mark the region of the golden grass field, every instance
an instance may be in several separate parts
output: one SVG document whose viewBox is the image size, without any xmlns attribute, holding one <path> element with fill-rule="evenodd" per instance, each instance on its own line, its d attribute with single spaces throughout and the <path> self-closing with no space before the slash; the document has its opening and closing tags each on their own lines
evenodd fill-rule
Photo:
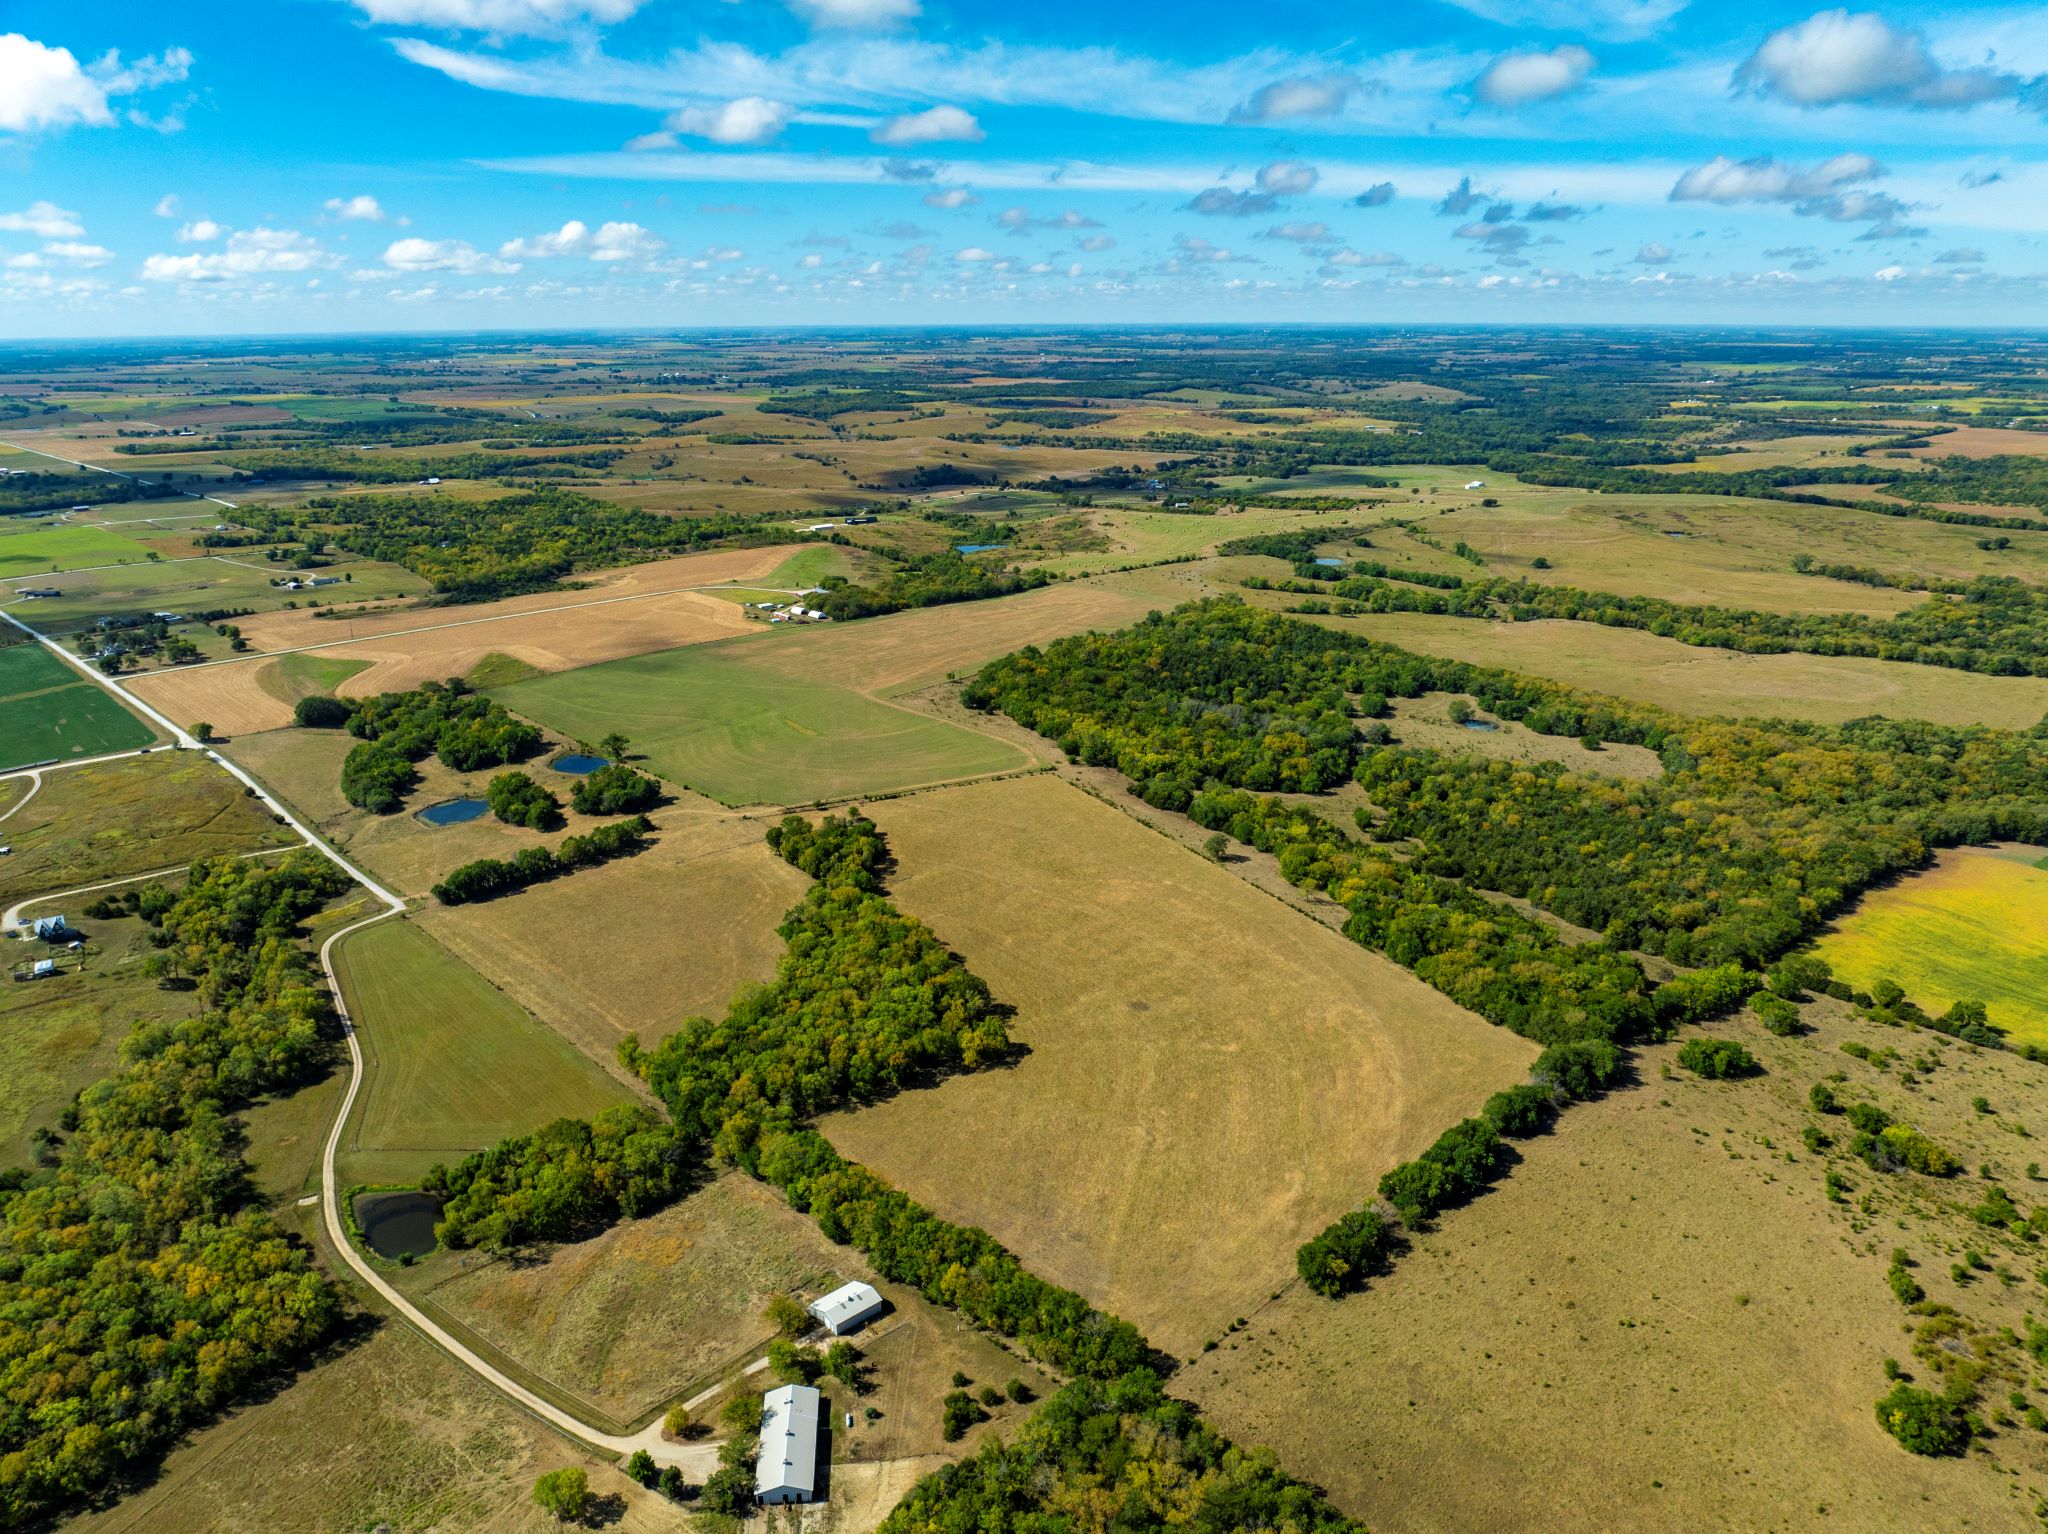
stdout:
<svg viewBox="0 0 2048 1534">
<path fill-rule="evenodd" d="M 1656 705 L 1687 715 L 1781 717 L 1835 724 L 1873 713 L 1950 725 L 1981 724 L 2004 729 L 2028 729 L 2048 714 L 2048 678 L 1993 676 L 1871 659 L 1800 654 L 1756 655 L 1690 646 L 1649 633 L 1560 620 L 1505 624 L 1433 615 L 1392 613 L 1309 619 L 1414 651 L 1551 678 L 1567 685 Z"/>
<path fill-rule="evenodd" d="M 740 634 L 750 627 L 738 606 L 685 587 L 766 576 L 789 557 L 791 548 L 781 546 L 693 555 L 602 573 L 587 590 L 527 595 L 484 604 L 380 611 L 359 616 L 324 618 L 305 608 L 246 620 L 243 633 L 259 651 L 303 651 L 358 667 L 334 688 L 340 696 L 363 697 L 466 674 L 490 655 L 504 655 L 544 673 Z M 257 732 L 290 724 L 293 690 L 279 685 L 278 670 L 299 656 L 270 654 L 158 673 L 135 682 L 139 696 L 184 724 L 204 719 L 228 734 Z"/>
<path fill-rule="evenodd" d="M 802 898 L 810 880 L 766 848 L 764 819 L 731 815 L 687 794 L 679 805 L 655 812 L 661 834 L 639 855 L 589 869 L 507 899 L 425 911 L 420 919 L 441 941 L 534 1015 L 600 1062 L 613 1062 L 619 1038 L 632 1031 L 650 1048 L 690 1015 L 720 1016 L 741 986 L 771 979 L 784 948 L 776 930 L 785 912 Z"/>
<path fill-rule="evenodd" d="M 1013 1067 L 972 1074 L 825 1121 L 820 1127 L 848 1156 L 872 1166 L 948 1218 L 986 1227 L 1032 1270 L 1136 1321 L 1159 1346 L 1189 1354 L 1292 1277 L 1294 1246 L 1367 1195 L 1381 1172 L 1524 1074 L 1535 1046 L 1473 1018 L 1402 971 L 1062 781 L 1041 776 L 939 791 L 872 806 L 899 866 L 890 884 L 899 906 L 929 923 L 1016 1012 L 1012 1033 L 1029 1051 Z"/>
<path fill-rule="evenodd" d="M 1988 1236 L 1948 1201 L 1978 1193 L 1903 1173 L 1883 1178 L 1838 1155 L 1854 1191 L 1843 1206 L 1826 1201 L 1821 1160 L 1800 1147 L 1808 1085 L 1839 1068 L 1846 1099 L 1869 1098 L 1925 1130 L 1972 1165 L 1990 1161 L 2025 1204 L 2039 1196 L 2018 1168 L 2036 1150 L 2009 1126 L 2048 1127 L 2048 1087 L 2040 1068 L 2015 1057 L 1849 1020 L 1837 1003 L 1806 1008 L 1816 1033 L 1774 1040 L 1746 1017 L 1728 1026 L 1765 1064 L 1763 1078 L 1716 1084 L 1670 1069 L 1675 1044 L 1642 1052 L 1643 1085 L 1570 1110 L 1555 1133 L 1520 1145 L 1525 1159 L 1494 1191 L 1447 1215 L 1363 1293 L 1328 1302 L 1296 1286 L 1241 1333 L 1179 1374 L 1175 1386 L 1237 1441 L 1268 1445 L 1373 1527 L 1429 1534 L 1525 1527 L 1559 1531 L 1840 1530 L 1887 1534 L 2024 1529 L 2048 1476 L 2048 1440 L 2013 1421 L 1965 1462 L 1904 1454 L 1874 1420 L 1888 1355 L 1921 1376 L 1906 1315 L 1884 1281 L 1889 1251 L 1906 1245 L 1931 1298 L 2022 1332 L 2039 1290 L 2020 1276 L 2039 1264 L 2021 1242 Z M 1844 1037 L 1932 1057 L 1915 1082 L 1841 1054 Z M 1965 1286 L 1945 1273 L 1967 1244 L 1987 1249 L 2015 1283 L 1986 1272 Z M 2009 1419 L 2001 1383 L 1983 1409 Z M 1978 1092 L 1992 1099 L 1993 1117 L 1968 1107 Z"/>
<path fill-rule="evenodd" d="M 1928 446 L 1907 450 L 1920 459 L 1959 456 L 1977 458 L 2004 455 L 2048 455 L 2048 435 L 2038 432 L 1986 426 L 1952 426 L 1949 430 L 1934 434 Z M 1927 422 L 1896 422 L 1901 428 L 1916 431 L 1926 431 Z"/>
<path fill-rule="evenodd" d="M 1983 1000 L 1994 1023 L 2018 1041 L 2048 1045 L 2048 866 L 2048 849 L 2008 844 L 1996 847 L 1954 849 L 1939 854 L 1930 868 L 1870 892 L 1816 946 L 1841 978 L 1864 990 L 1881 977 L 1896 980 L 1913 1000 L 1937 1014 L 1958 1000 Z"/>
</svg>

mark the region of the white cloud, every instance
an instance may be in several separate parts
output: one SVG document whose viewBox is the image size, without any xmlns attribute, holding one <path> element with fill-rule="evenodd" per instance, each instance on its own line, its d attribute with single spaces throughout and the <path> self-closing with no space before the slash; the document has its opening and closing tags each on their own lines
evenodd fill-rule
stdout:
<svg viewBox="0 0 2048 1534">
<path fill-rule="evenodd" d="M 1667 246 L 1661 243 L 1652 241 L 1643 244 L 1632 261 L 1636 264 L 1655 267 L 1669 264 L 1674 258 L 1674 252 Z"/>
<path fill-rule="evenodd" d="M 1102 253 L 1115 248 L 1117 241 L 1113 236 L 1103 234 L 1085 237 L 1078 242 L 1078 248 L 1087 253 Z"/>
<path fill-rule="evenodd" d="M 1202 237 L 1182 234 L 1175 238 L 1175 247 L 1186 260 L 1208 264 L 1230 262 L 1238 259 L 1230 249 L 1219 246 Z"/>
<path fill-rule="evenodd" d="M 1480 101 L 1495 107 L 1512 108 L 1558 98 L 1581 88 L 1595 63 L 1593 55 L 1581 45 L 1565 44 L 1548 51 L 1513 52 L 1495 59 L 1471 86 L 1474 94 Z"/>
<path fill-rule="evenodd" d="M 1257 173 L 1257 183 L 1260 190 L 1272 196 L 1292 196 L 1305 194 L 1314 188 L 1319 179 L 1319 174 L 1313 166 L 1303 161 L 1276 161 L 1263 166 Z"/>
<path fill-rule="evenodd" d="M 590 259 L 597 262 L 617 262 L 649 259 L 666 248 L 665 243 L 642 225 L 631 222 L 607 222 L 599 228 L 591 243 Z"/>
<path fill-rule="evenodd" d="M 1319 221 L 1290 221 L 1275 226 L 1264 231 L 1265 238 L 1307 245 L 1325 245 L 1333 242 L 1334 236 L 1328 225 Z"/>
<path fill-rule="evenodd" d="M 169 84 L 183 83 L 189 76 L 194 57 L 189 50 L 174 46 L 160 55 L 145 56 L 130 64 L 123 64 L 118 53 L 111 51 L 95 62 L 87 72 L 108 96 L 131 94 Z"/>
<path fill-rule="evenodd" d="M 384 222 L 387 215 L 375 197 L 363 194 L 347 198 L 336 197 L 327 199 L 323 205 L 328 216 L 340 221 Z"/>
<path fill-rule="evenodd" d="M 389 24 L 475 31 L 504 35 L 541 35 L 560 32 L 579 23 L 609 23 L 624 20 L 638 11 L 645 0 L 350 0 L 370 20 Z"/>
<path fill-rule="evenodd" d="M 32 234 L 44 239 L 74 238 L 83 234 L 84 229 L 78 214 L 60 208 L 51 202 L 40 199 L 21 212 L 0 214 L 0 231 Z"/>
<path fill-rule="evenodd" d="M 558 230 L 507 242 L 498 251 L 499 260 L 513 262 L 583 256 L 598 263 L 648 259 L 665 249 L 665 243 L 640 224 L 628 222 L 606 222 L 594 232 L 580 220 L 569 220 Z"/>
<path fill-rule="evenodd" d="M 177 194 L 165 194 L 155 205 L 153 211 L 156 217 L 168 219 L 179 217 L 179 199 Z"/>
<path fill-rule="evenodd" d="M 978 264 L 996 260 L 994 253 L 979 247 L 968 247 L 956 252 L 955 260 L 965 264 Z"/>
<path fill-rule="evenodd" d="M 1803 22 L 1773 32 L 1735 72 L 1733 83 L 1739 89 L 1809 108 L 1856 103 L 1956 110 L 2019 94 L 2027 85 L 2020 77 L 1988 68 L 1945 69 L 1932 55 L 1924 35 L 1917 29 L 1896 27 L 1877 14 L 1836 9 L 1817 13 Z"/>
<path fill-rule="evenodd" d="M 104 87 L 87 75 L 67 48 L 46 46 L 19 33 L 0 34 L 0 131 L 25 132 L 74 124 L 104 125 L 113 121 Z"/>
<path fill-rule="evenodd" d="M 867 28 L 888 26 L 920 15 L 920 0 L 788 0 L 791 9 L 817 27 L 832 28 Z"/>
<path fill-rule="evenodd" d="M 904 146 L 943 142 L 980 142 L 986 136 L 974 115 L 952 105 L 938 105 L 921 112 L 892 117 L 875 128 L 869 136 L 875 143 L 894 146 Z"/>
<path fill-rule="evenodd" d="M 182 243 L 205 243 L 220 239 L 229 232 L 226 227 L 212 220 L 203 218 L 186 222 L 176 233 L 176 239 Z"/>
<path fill-rule="evenodd" d="M 1914 206 L 1885 193 L 1858 186 L 1885 174 L 1877 161 L 1868 155 L 1853 152 L 1839 155 L 1808 169 L 1764 156 L 1738 162 L 1721 155 L 1681 175 L 1669 194 L 1670 201 L 1702 201 L 1724 205 L 1747 203 L 1790 203 L 1794 214 L 1837 222 L 1869 222 L 1873 227 L 1859 238 L 1882 239 L 1913 233 L 1903 222 Z"/>
<path fill-rule="evenodd" d="M 579 220 L 569 220 L 557 231 L 509 241 L 500 247 L 499 256 L 507 260 L 552 259 L 588 253 L 593 243 L 589 227 Z"/>
<path fill-rule="evenodd" d="M 669 130 L 729 145 L 754 145 L 770 142 L 780 134 L 794 113 L 793 107 L 757 94 L 738 98 L 716 106 L 696 106 L 679 109 L 667 119 Z M 667 147 L 637 142 L 638 147 Z"/>
<path fill-rule="evenodd" d="M 1507 26 L 1561 30 L 1606 37 L 1639 37 L 1649 34 L 1686 8 L 1687 0 L 1447 0 L 1463 10 Z"/>
<path fill-rule="evenodd" d="M 1962 265 L 1982 264 L 1986 258 L 1983 250 L 1973 247 L 1959 247 L 1942 252 L 1933 258 L 1937 264 Z"/>
<path fill-rule="evenodd" d="M 963 187 L 952 187 L 927 193 L 922 200 L 925 205 L 936 209 L 955 210 L 978 203 L 979 198 Z"/>
<path fill-rule="evenodd" d="M 153 281 L 218 282 L 251 276 L 302 272 L 335 266 L 339 261 L 311 238 L 297 231 L 260 227 L 230 233 L 224 251 L 181 255 L 153 254 L 144 261 L 141 276 Z"/>
<path fill-rule="evenodd" d="M 114 260 L 114 252 L 104 246 L 72 241 L 58 241 L 44 244 L 41 254 L 53 261 L 68 265 L 90 268 L 102 266 Z"/>
<path fill-rule="evenodd" d="M 1296 75 L 1265 84 L 1231 111 L 1229 121 L 1240 123 L 1259 123 L 1290 119 L 1324 118 L 1339 115 L 1353 95 L 1363 92 L 1382 93 L 1386 87 L 1379 82 L 1368 82 L 1349 72 L 1339 71 L 1316 75 Z"/>
<path fill-rule="evenodd" d="M 1880 269 L 1873 274 L 1874 280 L 1881 283 L 1891 283 L 1905 278 L 1908 274 L 1905 267 L 1898 265 L 1891 265 Z"/>
<path fill-rule="evenodd" d="M 393 270 L 409 272 L 447 271 L 461 274 L 492 273 L 507 273 L 519 270 L 517 263 L 491 256 L 460 240 L 430 240 L 418 237 L 407 237 L 393 242 L 383 254 L 383 263 Z M 564 229 L 584 227 L 573 222 Z"/>
<path fill-rule="evenodd" d="M 1327 259 L 1330 266 L 1365 268 L 1399 268 L 1408 266 L 1406 259 L 1393 252 L 1379 251 L 1364 255 L 1347 247 L 1332 253 Z"/>
</svg>

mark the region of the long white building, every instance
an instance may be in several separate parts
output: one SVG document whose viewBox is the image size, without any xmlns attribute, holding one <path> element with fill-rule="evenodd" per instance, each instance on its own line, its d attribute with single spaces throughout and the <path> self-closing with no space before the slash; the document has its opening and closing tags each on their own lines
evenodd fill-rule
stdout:
<svg viewBox="0 0 2048 1534">
<path fill-rule="evenodd" d="M 820 1420 L 820 1393 L 815 1387 L 791 1384 L 767 1392 L 764 1397 L 764 1413 L 757 1460 L 756 1499 L 765 1506 L 814 1501 L 816 1494 L 816 1457 Z"/>
</svg>

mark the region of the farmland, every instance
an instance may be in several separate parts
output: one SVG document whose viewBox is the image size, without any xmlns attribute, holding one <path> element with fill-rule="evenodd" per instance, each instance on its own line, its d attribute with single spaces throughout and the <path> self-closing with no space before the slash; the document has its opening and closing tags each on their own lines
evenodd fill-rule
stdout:
<svg viewBox="0 0 2048 1534">
<path fill-rule="evenodd" d="M 144 747 L 158 738 L 155 729 L 117 703 L 107 691 L 35 643 L 0 643 L 0 770 L 64 758 L 87 757 Z"/>
<path fill-rule="evenodd" d="M 1820 1159 L 1798 1150 L 1808 1084 L 1843 1066 L 1855 1096 L 1873 1095 L 1967 1155 L 2011 1159 L 2013 1141 L 1968 1109 L 1971 1093 L 2041 1102 L 2031 1068 L 2003 1057 L 1930 1046 L 1945 1062 L 1931 1086 L 1907 1086 L 1838 1052 L 1837 1041 L 1892 1042 L 1896 1031 L 1845 1024 L 1833 1013 L 1809 1039 L 1774 1041 L 1753 1026 L 1738 1031 L 1770 1073 L 1757 1084 L 1717 1084 L 1672 1071 L 1672 1047 L 1645 1052 L 1646 1086 L 1570 1112 L 1493 1194 L 1446 1220 L 1365 1294 L 1333 1304 L 1295 1288 L 1177 1381 L 1234 1436 L 1272 1446 L 1286 1462 L 1314 1462 L 1339 1504 L 1376 1527 L 1434 1531 L 1538 1526 L 1560 1530 L 1734 1528 L 1920 1530 L 1934 1504 L 1946 1528 L 1983 1530 L 2019 1527 L 2044 1470 L 2038 1434 L 2003 1434 L 1993 1452 L 2013 1480 L 1965 1462 L 1905 1456 L 1879 1429 L 1869 1409 L 1885 1356 L 1906 1356 L 1899 1304 L 1885 1286 L 1886 1252 L 1902 1243 L 1921 1255 L 1935 1298 L 2015 1316 L 2031 1302 L 2011 1286 L 1955 1284 L 1940 1274 L 1971 1228 L 1934 1215 L 1919 1190 L 1875 1191 L 1886 1218 L 1871 1225 L 1824 1197 Z M 1561 1229 L 1605 1232 L 1597 1250 L 1553 1237 Z"/>
<path fill-rule="evenodd" d="M 634 1032 L 649 1048 L 690 1015 L 718 1016 L 742 986 L 770 979 L 783 948 L 775 928 L 806 887 L 803 877 L 764 847 L 760 820 L 724 815 L 693 796 L 655 815 L 662 834 L 639 855 L 580 872 L 574 880 L 534 887 L 513 899 L 427 911 L 421 920 L 442 942 L 534 1015 L 601 1063 L 611 1063 L 621 1036 Z"/>
<path fill-rule="evenodd" d="M 299 838 L 274 822 L 234 779 L 197 753 L 166 751 L 46 773 L 42 790 L 6 821 L 6 838 L 14 850 L 0 866 L 0 900 L 11 900 L 186 865 L 198 857 L 290 846 Z"/>
<path fill-rule="evenodd" d="M 17 530 L 0 529 L 0 580 L 17 580 L 22 577 L 91 567 L 143 561 L 147 557 L 144 547 L 133 539 L 92 527 L 45 525 Z"/>
<path fill-rule="evenodd" d="M 452 1161 L 509 1135 L 529 1132 L 560 1116 L 585 1116 L 630 1097 L 627 1091 L 464 965 L 413 923 L 398 919 L 353 934 L 337 950 L 337 966 L 352 1014 L 364 1019 L 365 1083 L 342 1146 L 342 1176 L 351 1184 L 417 1180 L 434 1161 Z"/>
<path fill-rule="evenodd" d="M 1404 973 L 1063 782 L 1037 777 L 916 796 L 872 807 L 897 859 L 894 897 L 959 951 L 1017 1013 L 1011 1030 L 1029 1051 L 1012 1069 L 969 1076 L 827 1121 L 824 1132 L 847 1154 L 885 1173 L 950 1218 L 988 1228 L 1040 1272 L 1135 1320 L 1161 1345 L 1190 1354 L 1289 1278 L 1292 1247 L 1358 1199 L 1382 1171 L 1525 1072 L 1534 1048 L 1464 1013 Z M 986 1135 L 1000 1123 L 1006 1154 L 989 1157 Z M 1088 890 L 1080 906 L 1058 893 Z"/>
<path fill-rule="evenodd" d="M 1868 894 L 1818 945 L 1818 951 L 1851 983 L 1865 990 L 1880 979 L 1891 979 L 1930 1010 L 1942 1011 L 1961 999 L 1985 1002 L 1994 1024 L 2009 1031 L 2014 1040 L 2048 1046 L 2048 866 L 2042 848 L 2008 845 L 1990 848 L 1960 848 L 1939 854 L 1931 868 Z"/>
</svg>

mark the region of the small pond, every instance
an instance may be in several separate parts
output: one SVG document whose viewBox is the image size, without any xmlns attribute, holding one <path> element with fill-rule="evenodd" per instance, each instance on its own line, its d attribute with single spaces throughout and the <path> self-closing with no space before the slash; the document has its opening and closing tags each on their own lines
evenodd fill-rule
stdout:
<svg viewBox="0 0 2048 1534">
<path fill-rule="evenodd" d="M 955 552 L 965 555 L 986 552 L 998 551 L 1009 547 L 1003 544 L 971 544 L 955 546 Z"/>
<path fill-rule="evenodd" d="M 1470 730 L 1490 732 L 1498 728 L 1496 722 L 1478 719 L 1469 719 L 1460 722 L 1462 727 Z"/>
<path fill-rule="evenodd" d="M 577 753 L 568 753 L 554 759 L 550 764 L 554 770 L 567 774 L 586 775 L 610 764 L 610 760 L 601 756 Z"/>
<path fill-rule="evenodd" d="M 392 1261 L 429 1255 L 437 1245 L 434 1230 L 444 1202 L 436 1196 L 412 1190 L 364 1193 L 356 1197 L 352 1211 L 366 1242 L 377 1255 Z"/>
<path fill-rule="evenodd" d="M 488 810 L 488 803 L 480 798 L 466 797 L 441 802 L 424 808 L 417 812 L 417 818 L 428 825 L 439 827 L 469 822 L 482 817 Z"/>
<path fill-rule="evenodd" d="M 1314 563 L 1319 566 L 1334 567 L 1341 567 L 1345 562 L 1341 557 L 1321 556 L 1315 558 Z"/>
</svg>

